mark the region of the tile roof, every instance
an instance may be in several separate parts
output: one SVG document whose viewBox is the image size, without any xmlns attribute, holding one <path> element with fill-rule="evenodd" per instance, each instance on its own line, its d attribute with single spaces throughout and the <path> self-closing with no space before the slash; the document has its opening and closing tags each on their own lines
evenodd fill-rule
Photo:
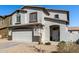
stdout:
<svg viewBox="0 0 79 59">
<path fill-rule="evenodd" d="M 68 30 L 71 31 L 79 31 L 79 27 L 68 27 Z"/>
</svg>

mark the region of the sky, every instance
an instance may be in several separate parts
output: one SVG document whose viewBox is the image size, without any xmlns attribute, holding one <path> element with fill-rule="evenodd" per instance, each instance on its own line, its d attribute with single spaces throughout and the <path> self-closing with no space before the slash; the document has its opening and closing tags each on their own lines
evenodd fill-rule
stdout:
<svg viewBox="0 0 79 59">
<path fill-rule="evenodd" d="M 48 8 L 53 9 L 66 10 L 70 12 L 70 17 L 69 15 L 70 19 L 70 23 L 69 26 L 75 27 L 73 26 L 78 27 L 79 27 L 79 5 L 40 5 L 40 6 Z M 19 9 L 23 7 L 23 5 L 0 5 L 0 15 L 4 16 L 2 15 L 8 15 L 15 11 L 15 10 Z"/>
</svg>

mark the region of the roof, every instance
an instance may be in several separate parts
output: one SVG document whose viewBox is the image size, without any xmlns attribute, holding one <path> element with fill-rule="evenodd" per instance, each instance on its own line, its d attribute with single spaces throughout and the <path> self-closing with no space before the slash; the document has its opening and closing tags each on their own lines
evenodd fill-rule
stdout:
<svg viewBox="0 0 79 59">
<path fill-rule="evenodd" d="M 34 6 L 36 5 L 32 6 L 23 6 L 21 9 L 29 8 L 30 9 L 42 10 L 45 14 L 49 15 L 49 14 L 46 8 L 38 6 Z"/>
<path fill-rule="evenodd" d="M 5 18 L 9 16 L 12 16 L 14 13 L 19 12 L 24 12 L 24 13 L 28 11 L 24 10 L 22 10 L 20 9 L 15 11 L 9 15 L 1 16 L 0 17 Z"/>
<path fill-rule="evenodd" d="M 42 10 L 45 14 L 50 15 L 48 11 L 60 12 L 64 13 L 62 12 L 69 13 L 69 11 L 63 10 L 50 9 L 45 8 L 43 7 L 37 6 L 33 5 L 35 6 L 24 6 L 20 9 L 15 11 L 9 15 L 5 15 L 8 16 L 10 16 L 14 14 L 16 12 L 26 12 L 28 11 L 22 9 L 29 8 L 38 10 Z M 2 15 L 2 17 L 3 17 L 3 16 Z"/>
<path fill-rule="evenodd" d="M 53 11 L 64 12 L 69 12 L 65 10 L 60 10 L 52 9 L 48 9 L 44 7 L 37 6 L 33 5 L 35 6 L 24 6 L 20 9 L 30 8 L 42 10 L 44 9 L 49 11 Z"/>
<path fill-rule="evenodd" d="M 79 27 L 68 27 L 68 30 L 71 31 L 79 31 Z"/>
<path fill-rule="evenodd" d="M 5 16 L 0 16 L 0 17 L 4 19 L 9 16 L 12 16 L 10 15 L 3 15 Z"/>
<path fill-rule="evenodd" d="M 21 9 L 29 8 L 38 10 L 42 10 L 45 14 L 50 15 L 49 11 L 54 12 L 56 12 L 67 13 L 68 24 L 69 22 L 69 11 L 63 10 L 50 9 L 45 8 L 43 7 L 37 6 L 33 5 L 35 6 L 23 6 Z"/>
<path fill-rule="evenodd" d="M 28 11 L 24 10 L 19 9 L 19 10 L 14 11 L 14 12 L 7 16 L 10 16 L 17 12 L 24 12 L 24 13 Z"/>
<path fill-rule="evenodd" d="M 27 12 L 27 11 L 23 9 L 28 8 L 34 9 L 41 10 L 47 15 L 50 15 L 49 11 L 53 12 L 51 11 L 58 12 L 67 13 L 68 21 L 63 20 L 68 23 L 69 23 L 69 11 L 61 10 L 49 9 L 43 7 L 37 6 L 33 5 L 35 6 L 24 6 L 20 9 L 15 11 L 9 15 L 1 16 L 0 17 L 5 18 L 9 16 L 11 16 L 15 13 L 18 12 Z"/>
<path fill-rule="evenodd" d="M 48 11 L 57 12 L 68 12 L 70 11 L 63 10 L 51 9 L 47 9 Z"/>
<path fill-rule="evenodd" d="M 4 27 L 0 27 L 0 31 L 1 30 L 9 27 L 6 26 Z"/>
<path fill-rule="evenodd" d="M 0 16 L 2 19 L 3 17 L 4 16 Z"/>
</svg>

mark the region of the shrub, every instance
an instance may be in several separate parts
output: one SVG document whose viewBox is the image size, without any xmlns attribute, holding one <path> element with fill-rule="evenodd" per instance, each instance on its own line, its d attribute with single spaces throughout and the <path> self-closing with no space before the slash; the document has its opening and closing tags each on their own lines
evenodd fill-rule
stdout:
<svg viewBox="0 0 79 59">
<path fill-rule="evenodd" d="M 66 45 L 66 42 L 64 41 L 62 41 L 59 43 L 58 43 L 57 47 L 58 45 L 58 50 L 59 52 L 63 52 Z"/>
<path fill-rule="evenodd" d="M 51 43 L 50 42 L 46 42 L 45 45 L 51 45 Z"/>
<path fill-rule="evenodd" d="M 66 42 L 68 43 L 62 42 L 61 41 L 58 45 L 58 52 L 65 53 L 70 53 L 75 52 L 79 52 L 79 45 L 76 44 L 72 42 Z"/>
<path fill-rule="evenodd" d="M 76 44 L 79 44 L 79 38 L 76 42 Z"/>
<path fill-rule="evenodd" d="M 63 46 L 67 43 L 64 41 L 60 41 L 62 42 L 58 43 L 58 47 Z"/>
</svg>

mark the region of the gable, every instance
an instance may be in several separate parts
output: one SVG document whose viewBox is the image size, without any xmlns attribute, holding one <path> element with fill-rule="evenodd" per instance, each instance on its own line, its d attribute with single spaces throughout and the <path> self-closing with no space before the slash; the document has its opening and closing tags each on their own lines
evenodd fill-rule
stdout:
<svg viewBox="0 0 79 59">
<path fill-rule="evenodd" d="M 32 10 L 40 10 L 43 11 L 44 14 L 46 14 L 47 17 L 50 17 L 51 16 L 52 17 L 52 15 L 51 14 L 55 14 L 55 13 L 60 14 L 60 16 L 61 18 L 59 19 L 65 20 L 69 22 L 69 11 L 65 11 L 65 10 L 54 10 L 54 9 L 48 9 L 43 7 L 39 7 L 39 6 L 24 6 L 22 9 L 32 9 Z M 64 19 L 62 17 L 64 17 Z M 63 15 L 63 16 L 62 15 Z"/>
</svg>

